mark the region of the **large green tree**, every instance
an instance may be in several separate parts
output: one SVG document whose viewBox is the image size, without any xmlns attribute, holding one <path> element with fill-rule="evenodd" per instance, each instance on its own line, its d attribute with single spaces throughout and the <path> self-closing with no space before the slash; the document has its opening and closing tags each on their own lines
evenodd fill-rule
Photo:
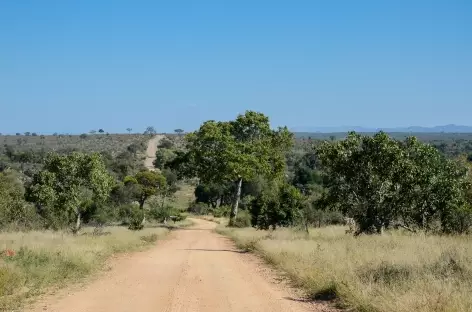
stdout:
<svg viewBox="0 0 472 312">
<path fill-rule="evenodd" d="M 324 143 L 317 148 L 317 156 L 321 162 L 325 184 L 327 191 L 321 202 L 341 210 L 355 219 L 358 225 L 358 233 L 380 233 L 385 228 L 395 224 L 410 229 L 414 227 L 428 230 L 435 220 L 441 221 L 443 231 L 448 231 L 451 217 L 466 204 L 465 192 L 468 187 L 465 178 L 465 170 L 452 161 L 444 158 L 434 147 L 419 142 L 412 137 L 403 142 L 392 139 L 381 131 L 373 136 L 362 136 L 351 132 L 345 140 Z"/>
<path fill-rule="evenodd" d="M 27 198 L 31 201 L 35 203 L 40 212 L 52 221 L 63 221 L 68 222 L 71 215 L 75 216 L 75 222 L 74 231 L 78 231 L 81 226 L 81 216 L 90 201 L 97 202 L 103 202 L 108 198 L 109 194 L 115 183 L 114 179 L 109 175 L 100 155 L 95 153 L 93 154 L 73 153 L 69 155 L 50 154 L 46 159 L 42 170 L 33 176 L 32 181 L 27 190 Z"/>
<path fill-rule="evenodd" d="M 233 203 L 230 218 L 230 225 L 232 225 L 237 214 L 243 181 L 250 181 L 260 175 L 270 177 L 274 179 L 280 178 L 285 173 L 285 154 L 292 144 L 292 135 L 286 127 L 275 130 L 271 129 L 268 117 L 261 113 L 249 111 L 239 116 L 235 120 L 227 122 L 208 121 L 203 124 L 198 131 L 186 135 L 186 153 L 180 154 L 177 163 L 187 162 L 187 164 L 178 169 L 185 171 L 185 175 L 198 177 L 204 183 L 236 183 Z"/>
</svg>

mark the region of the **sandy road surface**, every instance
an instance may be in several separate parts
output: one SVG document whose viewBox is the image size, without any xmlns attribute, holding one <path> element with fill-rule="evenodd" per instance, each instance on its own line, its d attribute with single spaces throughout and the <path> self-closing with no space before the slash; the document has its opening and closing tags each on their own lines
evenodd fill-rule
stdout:
<svg viewBox="0 0 472 312">
<path fill-rule="evenodd" d="M 112 269 L 83 288 L 64 290 L 51 297 L 45 297 L 28 311 L 37 312 L 105 312 L 222 312 L 248 311 L 261 312 L 291 312 L 324 311 L 324 307 L 297 301 L 294 293 L 281 284 L 277 284 L 272 273 L 263 266 L 255 256 L 238 252 L 229 240 L 211 231 L 215 224 L 207 221 L 195 220 L 196 224 L 191 228 L 174 231 L 169 238 L 159 242 L 151 250 L 120 257 L 113 261 Z"/>
<path fill-rule="evenodd" d="M 164 135 L 155 135 L 148 143 L 146 154 L 146 158 L 144 163 L 146 168 L 150 170 L 154 170 L 154 167 L 153 162 L 156 158 L 155 156 L 157 149 L 157 147 L 162 139 L 166 136 Z"/>
</svg>

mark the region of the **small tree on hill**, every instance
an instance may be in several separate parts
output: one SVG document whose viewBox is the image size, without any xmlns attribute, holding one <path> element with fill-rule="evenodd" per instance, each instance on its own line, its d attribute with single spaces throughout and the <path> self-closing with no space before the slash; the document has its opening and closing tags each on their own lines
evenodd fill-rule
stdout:
<svg viewBox="0 0 472 312">
<path fill-rule="evenodd" d="M 127 130 L 129 134 L 131 134 L 132 128 L 128 128 L 125 130 Z"/>
<path fill-rule="evenodd" d="M 176 156 L 176 155 L 172 150 L 166 149 L 158 149 L 156 152 L 156 158 L 153 162 L 154 167 L 159 169 L 162 170 L 168 164 L 173 161 Z"/>
<path fill-rule="evenodd" d="M 139 204 L 139 207 L 142 211 L 142 224 L 144 224 L 146 219 L 145 216 L 144 205 L 146 201 L 152 196 L 158 195 L 165 189 L 167 184 L 164 176 L 157 172 L 144 170 L 139 172 L 133 176 L 129 176 L 125 178 L 125 185 L 129 185 L 132 184 L 136 186 L 136 191 L 135 195 L 137 200 Z"/>
<path fill-rule="evenodd" d="M 145 135 L 153 136 L 157 134 L 157 132 L 153 126 L 148 126 L 144 132 L 144 136 Z"/>
<path fill-rule="evenodd" d="M 174 131 L 177 135 L 181 136 L 184 132 L 184 130 L 179 128 L 180 129 L 175 129 Z"/>
</svg>

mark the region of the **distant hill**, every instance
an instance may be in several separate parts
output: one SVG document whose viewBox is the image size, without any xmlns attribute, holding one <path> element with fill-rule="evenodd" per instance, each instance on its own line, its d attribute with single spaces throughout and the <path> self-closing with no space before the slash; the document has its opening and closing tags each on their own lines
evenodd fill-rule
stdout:
<svg viewBox="0 0 472 312">
<path fill-rule="evenodd" d="M 409 127 L 385 128 L 371 128 L 355 126 L 324 127 L 295 127 L 290 130 L 294 132 L 315 133 L 345 133 L 351 131 L 371 133 L 373 132 L 377 132 L 381 130 L 391 133 L 472 133 L 472 126 L 468 126 L 449 124 L 449 125 L 430 127 L 413 126 Z"/>
</svg>

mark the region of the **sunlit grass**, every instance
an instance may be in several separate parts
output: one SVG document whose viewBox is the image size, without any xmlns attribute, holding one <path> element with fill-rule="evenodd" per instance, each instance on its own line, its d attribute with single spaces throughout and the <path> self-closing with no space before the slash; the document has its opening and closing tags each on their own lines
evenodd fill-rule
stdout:
<svg viewBox="0 0 472 312">
<path fill-rule="evenodd" d="M 26 298 L 39 294 L 50 286 L 61 285 L 74 281 L 89 274 L 98 269 L 102 268 L 106 259 L 113 254 L 121 252 L 136 251 L 152 244 L 157 240 L 165 235 L 169 230 L 165 228 L 146 228 L 141 231 L 131 231 L 123 227 L 108 227 L 103 230 L 108 234 L 99 236 L 89 234 L 91 230 L 76 236 L 66 233 L 42 231 L 23 233 L 19 232 L 11 233 L 0 233 L 0 246 L 2 254 L 0 258 L 0 310 L 5 310 L 17 307 Z"/>
<path fill-rule="evenodd" d="M 434 236 L 414 235 L 398 232 L 389 232 L 382 236 L 363 236 L 355 238 L 351 235 L 346 235 L 344 227 L 330 227 L 318 229 L 312 229 L 309 235 L 288 229 L 277 230 L 273 232 L 259 231 L 250 228 L 242 229 L 232 229 L 219 227 L 218 231 L 232 237 L 240 248 L 255 251 L 279 268 L 286 272 L 296 285 L 305 289 L 312 298 L 326 299 L 336 297 L 339 304 L 353 308 L 358 311 L 394 311 L 403 312 L 418 311 L 422 312 L 439 311 L 463 312 L 472 311 L 472 245 L 471 236 Z"/>
</svg>

